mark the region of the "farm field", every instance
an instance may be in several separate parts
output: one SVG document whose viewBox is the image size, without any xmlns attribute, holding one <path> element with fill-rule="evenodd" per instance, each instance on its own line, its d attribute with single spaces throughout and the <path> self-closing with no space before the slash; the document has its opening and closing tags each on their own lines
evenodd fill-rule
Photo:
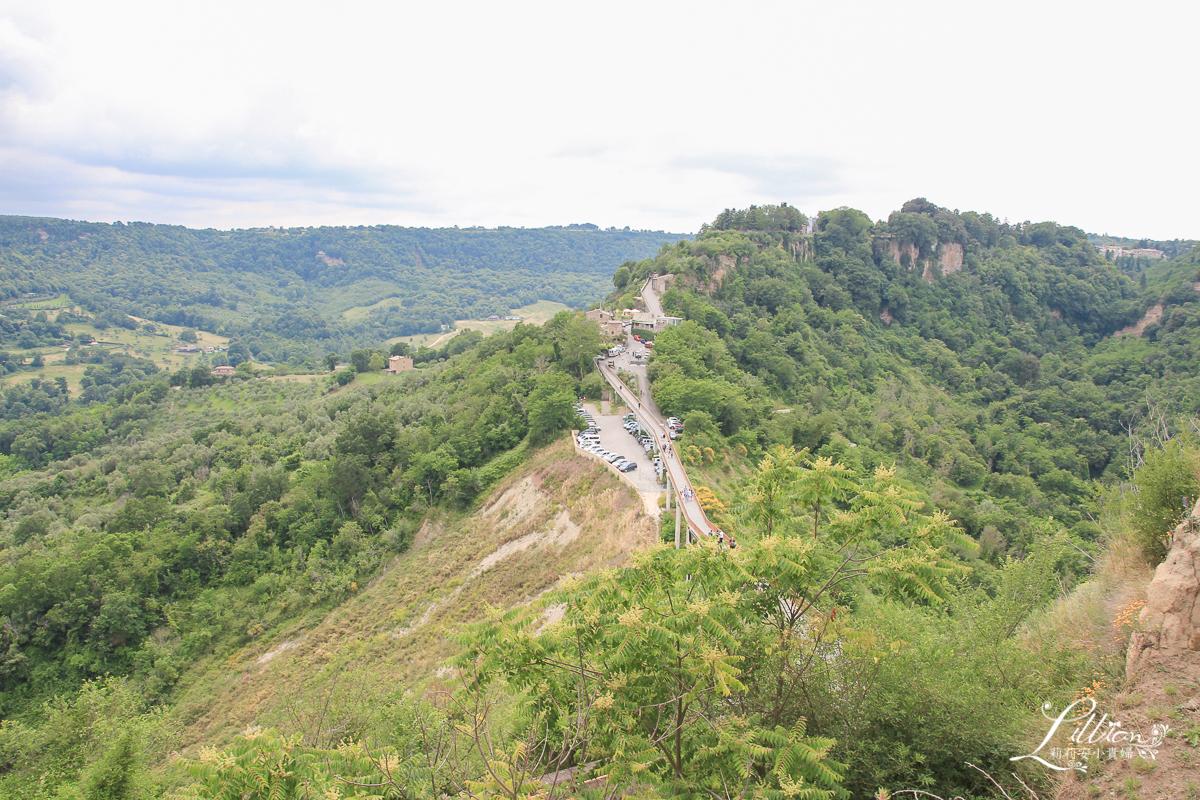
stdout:
<svg viewBox="0 0 1200 800">
<path fill-rule="evenodd" d="M 28 310 L 46 310 L 67 308 L 73 304 L 69 295 L 64 292 L 52 297 L 46 296 L 33 298 L 23 301 L 8 301 L 0 305 L 0 307 Z"/>
<path fill-rule="evenodd" d="M 71 323 L 65 326 L 73 335 L 87 334 L 95 338 L 101 347 L 153 361 L 159 368 L 168 371 L 175 371 L 191 362 L 196 356 L 176 354 L 173 350 L 183 344 L 178 337 L 186 328 L 153 322 L 159 333 L 154 334 L 143 331 L 112 327 L 101 329 L 86 323 Z M 28 360 L 40 353 L 46 365 L 36 371 L 23 370 L 0 377 L 0 387 L 7 387 L 36 377 L 51 381 L 59 377 L 66 378 L 70 392 L 80 392 L 79 382 L 88 364 L 66 364 L 66 348 L 44 346 L 27 349 L 16 348 L 8 350 L 14 358 Z M 197 331 L 197 345 L 203 347 L 226 347 L 230 339 L 209 332 Z M 49 318 L 53 319 L 59 310 L 65 310 L 68 306 L 53 306 L 54 300 L 43 301 L 41 305 L 25 305 L 31 309 L 46 310 Z"/>
<path fill-rule="evenodd" d="M 414 347 L 440 347 L 445 345 L 448 340 L 465 329 L 481 331 L 485 337 L 497 332 L 510 330 L 516 326 L 517 321 L 455 320 L 455 330 L 443 333 L 418 334 L 388 339 L 388 343 L 405 342 Z M 511 311 L 511 315 L 521 316 L 524 323 L 540 325 L 551 319 L 555 314 L 570 308 L 566 304 L 550 301 L 540 301 Z"/>
<path fill-rule="evenodd" d="M 401 299 L 395 296 L 390 296 L 368 305 L 353 306 L 342 311 L 341 314 L 344 319 L 350 321 L 362 319 L 366 317 L 372 310 L 383 308 L 390 305 L 399 305 Z"/>
</svg>

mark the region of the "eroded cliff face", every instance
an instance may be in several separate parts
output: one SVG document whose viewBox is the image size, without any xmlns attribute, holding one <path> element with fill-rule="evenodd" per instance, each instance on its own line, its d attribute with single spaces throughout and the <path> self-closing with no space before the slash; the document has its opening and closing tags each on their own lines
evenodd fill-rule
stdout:
<svg viewBox="0 0 1200 800">
<path fill-rule="evenodd" d="M 910 268 L 915 267 L 919 262 L 919 250 L 914 244 L 908 243 L 902 243 L 894 239 L 888 242 L 887 252 L 890 258 L 897 264 L 903 265 L 907 262 Z"/>
<path fill-rule="evenodd" d="M 943 275 L 953 274 L 962 270 L 964 262 L 964 249 L 962 244 L 955 242 L 951 242 L 940 245 L 939 250 L 939 262 Z"/>
<path fill-rule="evenodd" d="M 1195 767 L 1188 744 L 1173 734 L 1200 720 L 1200 517 L 1194 513 L 1175 529 L 1167 558 L 1158 567 L 1146 591 L 1146 603 L 1128 643 L 1126 667 L 1126 685 L 1111 700 L 1105 710 L 1124 731 L 1162 743 L 1152 749 L 1148 759 L 1117 758 L 1099 762 L 1084 780 L 1064 779 L 1054 796 L 1058 800 L 1086 800 L 1099 796 L 1111 797 L 1126 794 L 1132 781 L 1138 786 L 1140 798 L 1181 798 L 1191 796 Z M 1163 712 L 1174 707 L 1169 720 Z"/>
<path fill-rule="evenodd" d="M 1200 651 L 1200 521 L 1194 513 L 1176 528 L 1173 534 L 1172 545 L 1165 560 L 1158 567 L 1155 576 L 1147 590 L 1147 603 L 1140 615 L 1141 636 L 1140 649 L 1148 647 L 1170 651 Z M 1131 641 L 1130 652 L 1133 656 L 1135 648 Z"/>
<path fill-rule="evenodd" d="M 964 263 L 964 247 L 956 242 L 939 243 L 934 258 L 921 259 L 919 249 L 913 243 L 902 243 L 893 239 L 888 243 L 887 254 L 894 262 L 910 269 L 922 269 L 922 279 L 931 284 L 938 278 L 934 268 L 935 264 L 943 276 L 962 271 Z"/>
</svg>

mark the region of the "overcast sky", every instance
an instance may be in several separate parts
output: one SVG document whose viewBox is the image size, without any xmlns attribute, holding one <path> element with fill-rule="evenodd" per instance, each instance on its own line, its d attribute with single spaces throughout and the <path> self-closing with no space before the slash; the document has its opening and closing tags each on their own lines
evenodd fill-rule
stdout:
<svg viewBox="0 0 1200 800">
<path fill-rule="evenodd" d="M 880 219 L 916 195 L 953 209 L 987 211 L 1012 221 L 1049 219 L 1113 235 L 1200 238 L 1196 34 L 1200 27 L 1200 4 L 1193 2 L 930 2 L 782 2 L 353 2 L 0 0 L 0 214 L 179 223 L 197 227 L 345 224 L 533 226 L 576 223 L 690 232 L 725 208 L 785 201 L 807 212 L 850 204 Z"/>
</svg>

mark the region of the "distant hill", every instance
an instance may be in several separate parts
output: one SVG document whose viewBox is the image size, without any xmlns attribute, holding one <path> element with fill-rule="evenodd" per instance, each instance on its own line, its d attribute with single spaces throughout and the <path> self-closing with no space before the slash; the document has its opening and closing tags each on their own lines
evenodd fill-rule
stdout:
<svg viewBox="0 0 1200 800">
<path fill-rule="evenodd" d="M 64 291 L 94 313 L 113 308 L 145 319 L 200 328 L 244 340 L 259 361 L 311 360 L 322 352 L 372 344 L 393 336 L 436 331 L 458 319 L 487 318 L 543 299 L 582 307 L 610 290 L 613 271 L 623 262 L 652 256 L 663 244 L 690 236 L 657 231 L 601 230 L 592 224 L 549 228 L 439 229 L 376 226 L 232 230 L 224 231 L 145 223 L 88 223 L 54 218 L 0 217 L 0 299 Z M 346 308 L 375 305 L 370 312 L 349 321 L 340 318 Z"/>
</svg>

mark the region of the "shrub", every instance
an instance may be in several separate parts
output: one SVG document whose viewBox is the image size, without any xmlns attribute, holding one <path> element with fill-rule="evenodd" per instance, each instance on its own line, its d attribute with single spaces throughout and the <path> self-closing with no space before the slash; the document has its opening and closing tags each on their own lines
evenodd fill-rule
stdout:
<svg viewBox="0 0 1200 800">
<path fill-rule="evenodd" d="M 1158 564 L 1166 555 L 1171 531 L 1185 517 L 1184 498 L 1188 499 L 1189 506 L 1195 502 L 1200 483 L 1200 446 L 1190 437 L 1182 436 L 1170 440 L 1160 449 L 1147 451 L 1144 465 L 1137 469 L 1133 477 L 1134 490 L 1129 511 L 1131 533 L 1142 552 L 1151 564 Z"/>
</svg>

